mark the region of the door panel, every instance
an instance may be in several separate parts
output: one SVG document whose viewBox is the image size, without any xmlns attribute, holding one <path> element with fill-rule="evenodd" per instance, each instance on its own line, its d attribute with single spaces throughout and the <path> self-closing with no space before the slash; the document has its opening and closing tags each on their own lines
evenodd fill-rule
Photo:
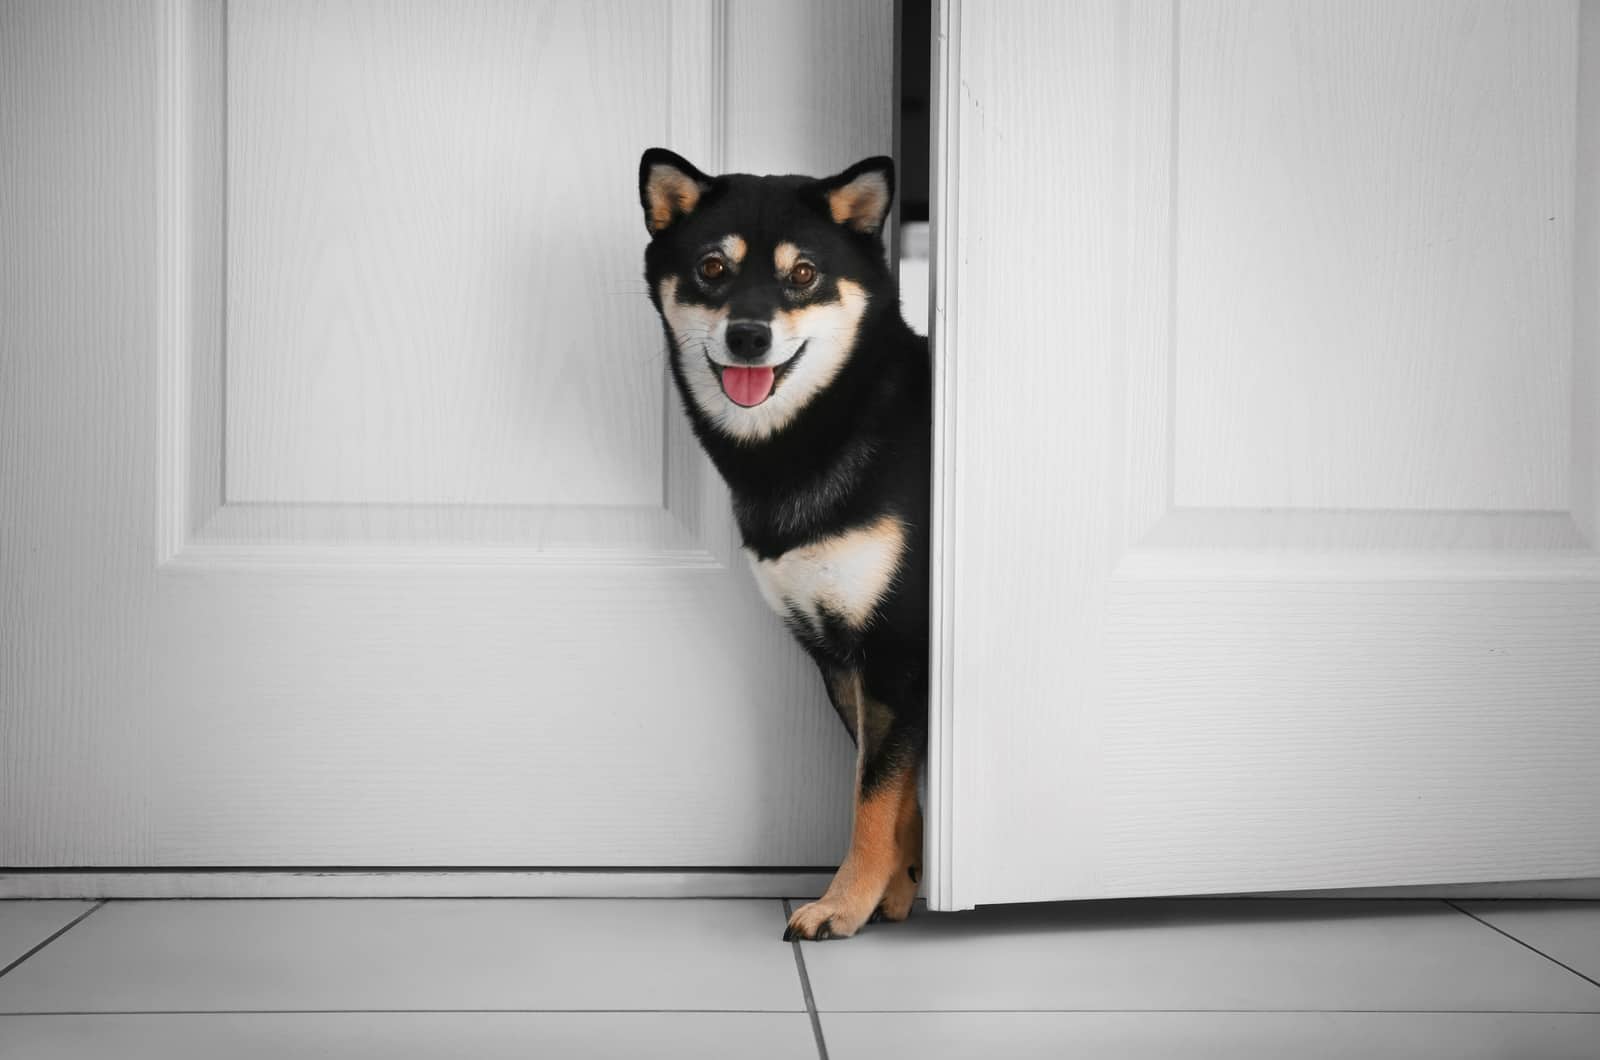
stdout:
<svg viewBox="0 0 1600 1060">
<path fill-rule="evenodd" d="M 640 147 L 670 134 L 669 93 L 641 91 L 670 79 L 669 4 L 525 2 L 456 7 L 437 4 L 231 2 L 227 14 L 227 495 L 234 502 L 660 506 L 664 409 L 654 312 L 637 293 L 639 262 L 619 250 L 638 244 L 639 220 L 617 207 L 615 178 L 636 168 Z"/>
<path fill-rule="evenodd" d="M 1600 109 L 1600 9 L 1589 3 L 1248 4 L 1236 0 L 984 6 L 949 0 L 944 19 L 938 211 L 941 528 L 933 779 L 932 901 L 943 909 L 999 901 L 1600 876 L 1600 556 L 1596 552 L 1596 133 Z"/>
<path fill-rule="evenodd" d="M 1454 0 L 1362 4 L 1293 2 L 1254 7 L 1231 0 L 1183 4 L 1173 29 L 1174 55 L 1164 39 L 1139 39 L 1157 53 L 1128 57 L 1155 76 L 1170 64 L 1179 94 L 1172 114 L 1129 116 L 1162 122 L 1173 142 L 1172 292 L 1174 503 L 1185 508 L 1479 510 L 1567 510 L 1571 449 L 1572 271 L 1577 39 L 1573 5 L 1462 4 Z"/>
<path fill-rule="evenodd" d="M 824 79 L 865 100 L 891 93 L 892 4 L 807 4 L 817 21 L 799 40 L 762 36 L 759 5 L 682 0 L 643 4 L 293 4 L 144 1 L 0 8 L 1 239 L 8 248 L 1 314 L 4 532 L 0 537 L 0 864 L 11 866 L 784 866 L 832 864 L 847 836 L 852 753 L 813 671 L 761 600 L 736 550 L 725 492 L 681 420 L 640 276 L 644 238 L 635 187 L 638 151 L 668 143 L 709 169 L 793 165 L 740 135 L 746 74 L 729 61 L 734 38 L 769 56 L 762 77 Z M 840 169 L 864 144 L 890 148 L 889 108 L 863 107 L 787 142 L 810 169 Z M 833 49 L 823 28 L 850 22 L 863 37 Z M 799 92 L 768 116 L 781 125 L 808 105 Z"/>
</svg>

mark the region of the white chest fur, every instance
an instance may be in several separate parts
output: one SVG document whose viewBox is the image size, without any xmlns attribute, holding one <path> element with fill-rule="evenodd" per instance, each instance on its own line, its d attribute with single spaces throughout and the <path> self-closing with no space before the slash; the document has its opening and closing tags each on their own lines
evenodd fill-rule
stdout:
<svg viewBox="0 0 1600 1060">
<path fill-rule="evenodd" d="M 864 627 L 898 570 L 904 547 L 904 529 L 899 520 L 889 515 L 871 524 L 797 548 L 772 559 L 761 560 L 746 550 L 760 590 L 771 607 L 782 616 L 797 612 L 816 622 L 824 610 L 856 628 Z"/>
</svg>

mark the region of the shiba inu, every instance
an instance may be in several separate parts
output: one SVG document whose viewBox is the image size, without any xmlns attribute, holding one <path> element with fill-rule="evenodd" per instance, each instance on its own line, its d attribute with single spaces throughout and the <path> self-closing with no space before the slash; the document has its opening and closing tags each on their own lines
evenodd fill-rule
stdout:
<svg viewBox="0 0 1600 1060">
<path fill-rule="evenodd" d="M 931 373 L 927 343 L 904 323 L 882 236 L 895 191 L 892 159 L 869 158 L 832 177 L 707 175 L 671 151 L 653 148 L 640 158 L 639 196 L 650 238 L 645 254 L 646 282 L 667 337 L 671 375 L 696 436 L 729 486 L 745 551 L 763 596 L 819 667 L 833 705 L 858 748 L 851 845 L 824 896 L 794 911 L 783 938 L 847 938 L 872 919 L 902 920 L 909 914 L 922 870 L 922 825 L 916 784 L 925 749 L 928 682 L 927 567 L 929 516 Z"/>
</svg>

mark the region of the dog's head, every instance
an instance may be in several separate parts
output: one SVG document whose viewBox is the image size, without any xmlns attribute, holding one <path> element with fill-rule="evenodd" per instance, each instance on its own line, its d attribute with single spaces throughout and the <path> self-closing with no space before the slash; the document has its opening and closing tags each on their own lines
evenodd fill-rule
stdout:
<svg viewBox="0 0 1600 1060">
<path fill-rule="evenodd" d="M 895 190 L 892 159 L 870 158 L 821 181 L 803 177 L 707 176 L 677 154 L 656 147 L 643 153 L 639 174 L 640 199 L 651 240 L 645 255 L 648 288 L 668 331 L 675 374 L 687 397 L 714 429 L 737 441 L 756 442 L 783 428 L 837 378 L 852 356 L 869 307 L 894 294 L 881 236 Z"/>
</svg>

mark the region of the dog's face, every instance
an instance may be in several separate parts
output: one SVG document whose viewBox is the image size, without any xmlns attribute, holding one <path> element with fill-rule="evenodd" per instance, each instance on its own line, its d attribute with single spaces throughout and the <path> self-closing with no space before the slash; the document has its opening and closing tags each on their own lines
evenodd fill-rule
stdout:
<svg viewBox="0 0 1600 1060">
<path fill-rule="evenodd" d="M 688 399 L 712 428 L 738 442 L 758 442 L 783 428 L 833 382 L 852 355 L 869 303 L 891 289 L 880 236 L 893 196 L 893 165 L 888 158 L 869 159 L 832 178 L 707 176 L 673 152 L 651 148 L 640 160 L 640 200 L 652 239 L 646 251 L 646 279 L 669 336 L 675 374 Z"/>
</svg>

